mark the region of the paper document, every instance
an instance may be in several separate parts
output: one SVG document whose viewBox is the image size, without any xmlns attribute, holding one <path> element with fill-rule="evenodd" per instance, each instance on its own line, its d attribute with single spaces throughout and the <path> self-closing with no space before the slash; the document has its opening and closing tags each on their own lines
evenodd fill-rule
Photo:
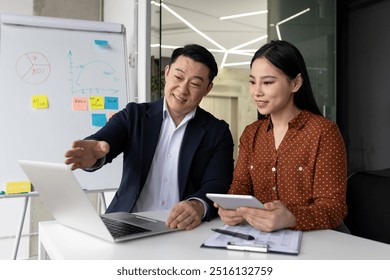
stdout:
<svg viewBox="0 0 390 280">
<path fill-rule="evenodd" d="M 246 251 L 265 252 L 271 252 L 291 254 L 299 255 L 300 245 L 301 245 L 302 231 L 296 231 L 285 229 L 272 232 L 263 232 L 254 228 L 246 223 L 245 225 L 233 226 L 224 225 L 221 229 L 245 234 L 253 236 L 255 240 L 247 240 L 229 235 L 218 233 L 213 234 L 203 243 L 202 247 L 220 248 L 233 249 Z"/>
</svg>

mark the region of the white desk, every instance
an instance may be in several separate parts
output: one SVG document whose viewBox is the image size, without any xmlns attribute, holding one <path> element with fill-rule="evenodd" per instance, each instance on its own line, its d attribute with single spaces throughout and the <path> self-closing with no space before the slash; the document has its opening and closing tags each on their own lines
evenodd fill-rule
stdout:
<svg viewBox="0 0 390 280">
<path fill-rule="evenodd" d="M 304 232 L 300 254 L 296 256 L 279 254 L 242 252 L 220 249 L 200 248 L 201 244 L 213 233 L 210 229 L 214 227 L 219 227 L 223 225 L 218 218 L 212 221 L 204 223 L 192 231 L 179 231 L 116 244 L 105 241 L 74 230 L 62 225 L 55 221 L 43 222 L 39 223 L 39 259 L 67 259 L 80 260 L 84 259 L 93 260 L 105 260 L 112 259 L 116 260 L 133 259 L 144 260 L 148 259 L 171 260 L 204 260 L 245 259 L 298 260 L 302 259 L 327 260 L 345 259 L 349 260 L 370 259 L 377 259 L 390 260 L 390 245 L 330 230 L 324 230 Z M 167 212 L 151 212 L 143 215 L 164 220 L 167 216 Z"/>
</svg>

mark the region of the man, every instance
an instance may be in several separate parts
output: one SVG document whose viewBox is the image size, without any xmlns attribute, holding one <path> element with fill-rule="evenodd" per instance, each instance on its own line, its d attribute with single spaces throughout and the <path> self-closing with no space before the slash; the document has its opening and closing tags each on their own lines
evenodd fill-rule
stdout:
<svg viewBox="0 0 390 280">
<path fill-rule="evenodd" d="M 174 50 L 169 64 L 165 68 L 165 77 L 164 98 L 154 102 L 138 104 L 130 103 L 121 111 L 115 114 L 104 127 L 84 140 L 75 141 L 71 149 L 65 153 L 65 163 L 70 165 L 73 170 L 79 168 L 93 171 L 110 162 L 121 153 L 123 153 L 123 174 L 119 188 L 106 212 L 116 212 L 121 211 L 136 212 L 166 209 L 172 209 L 166 222 L 169 227 L 190 230 L 199 225 L 202 220 L 209 220 L 218 214 L 212 203 L 206 196 L 206 192 L 226 193 L 232 180 L 233 166 L 233 139 L 227 123 L 216 118 L 198 106 L 204 96 L 208 94 L 213 86 L 213 80 L 218 72 L 218 67 L 212 54 L 202 46 L 192 44 Z"/>
</svg>

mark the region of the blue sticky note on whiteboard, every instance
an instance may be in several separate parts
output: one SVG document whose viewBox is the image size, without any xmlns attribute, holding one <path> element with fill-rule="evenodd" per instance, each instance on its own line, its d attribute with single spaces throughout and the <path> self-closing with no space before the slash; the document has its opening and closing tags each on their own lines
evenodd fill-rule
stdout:
<svg viewBox="0 0 390 280">
<path fill-rule="evenodd" d="M 106 96 L 104 102 L 104 107 L 105 109 L 109 109 L 118 110 L 119 106 L 118 105 L 118 97 L 110 97 Z"/>
<path fill-rule="evenodd" d="M 109 44 L 107 40 L 95 40 L 95 44 L 101 47 L 105 47 L 105 48 L 109 47 Z"/>
<path fill-rule="evenodd" d="M 102 127 L 106 124 L 107 121 L 106 116 L 105 114 L 92 114 L 92 124 L 93 126 Z"/>
</svg>

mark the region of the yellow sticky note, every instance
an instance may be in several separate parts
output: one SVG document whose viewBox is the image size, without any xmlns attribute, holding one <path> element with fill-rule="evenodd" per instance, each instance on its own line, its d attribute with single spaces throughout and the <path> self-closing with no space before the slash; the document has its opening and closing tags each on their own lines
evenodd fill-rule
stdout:
<svg viewBox="0 0 390 280">
<path fill-rule="evenodd" d="M 89 97 L 90 105 L 91 110 L 97 110 L 104 109 L 104 97 L 102 96 L 91 96 Z"/>
<path fill-rule="evenodd" d="M 16 181 L 12 182 L 7 182 L 6 185 L 6 192 L 7 194 L 11 194 L 26 193 L 31 191 L 31 182 L 27 181 Z"/>
<path fill-rule="evenodd" d="M 72 109 L 76 111 L 87 111 L 88 109 L 88 102 L 87 98 L 83 97 L 73 97 L 72 100 Z"/>
<path fill-rule="evenodd" d="M 32 107 L 37 109 L 41 109 L 48 108 L 48 96 L 46 95 L 36 95 L 32 96 Z"/>
</svg>

